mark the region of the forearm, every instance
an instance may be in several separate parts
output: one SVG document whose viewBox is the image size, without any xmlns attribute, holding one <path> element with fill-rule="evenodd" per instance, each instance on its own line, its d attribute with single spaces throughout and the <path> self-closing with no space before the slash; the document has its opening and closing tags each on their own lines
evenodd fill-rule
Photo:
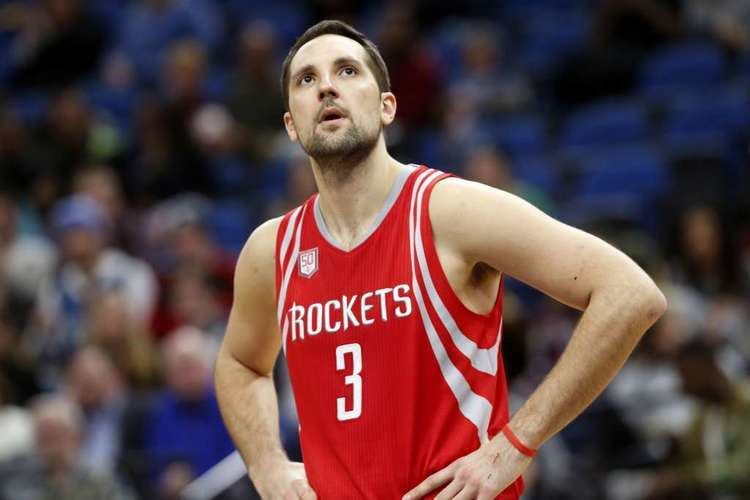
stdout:
<svg viewBox="0 0 750 500">
<path fill-rule="evenodd" d="M 644 287 L 634 284 L 630 286 L 620 285 L 594 292 L 563 354 L 545 379 L 513 417 L 510 427 L 527 445 L 536 448 L 564 427 L 584 410 L 603 390 L 619 370 L 638 342 L 642 335 L 658 318 L 663 312 L 665 305 L 663 297 L 654 286 Z"/>
<path fill-rule="evenodd" d="M 251 475 L 255 476 L 254 472 L 272 462 L 288 460 L 280 441 L 279 420 L 276 393 L 272 377 L 268 375 L 261 375 L 241 363 L 226 352 L 222 352 L 216 365 L 215 378 L 217 397 L 222 415 L 229 432 Z"/>
</svg>

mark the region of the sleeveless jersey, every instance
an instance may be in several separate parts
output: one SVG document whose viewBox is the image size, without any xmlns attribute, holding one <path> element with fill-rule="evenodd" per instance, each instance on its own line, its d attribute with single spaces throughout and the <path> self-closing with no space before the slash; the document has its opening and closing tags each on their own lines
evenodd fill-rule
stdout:
<svg viewBox="0 0 750 500">
<path fill-rule="evenodd" d="M 448 174 L 423 167 L 409 167 L 401 172 L 369 234 L 355 247 L 347 251 L 338 246 L 326 228 L 315 195 L 281 219 L 276 243 L 278 320 L 299 419 L 303 459 L 309 483 L 321 499 L 397 499 L 430 475 L 477 449 L 482 441 L 497 434 L 508 420 L 507 388 L 500 350 L 502 319 L 502 280 L 493 309 L 487 314 L 478 314 L 466 308 L 452 289 L 444 273 L 435 248 L 428 211 L 431 189 Z M 498 497 L 504 500 L 518 499 L 524 487 L 520 478 Z"/>
</svg>

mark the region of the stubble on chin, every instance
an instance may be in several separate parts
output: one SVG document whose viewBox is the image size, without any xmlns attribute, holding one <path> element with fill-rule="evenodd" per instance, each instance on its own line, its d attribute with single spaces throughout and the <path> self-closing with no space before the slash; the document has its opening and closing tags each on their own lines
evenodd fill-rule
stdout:
<svg viewBox="0 0 750 500">
<path fill-rule="evenodd" d="M 307 144 L 301 144 L 304 151 L 320 166 L 321 170 L 334 174 L 338 177 L 351 174 L 356 166 L 369 156 L 377 143 L 380 130 L 370 135 L 355 124 L 351 122 L 343 133 L 336 136 L 328 135 L 315 131 Z"/>
</svg>

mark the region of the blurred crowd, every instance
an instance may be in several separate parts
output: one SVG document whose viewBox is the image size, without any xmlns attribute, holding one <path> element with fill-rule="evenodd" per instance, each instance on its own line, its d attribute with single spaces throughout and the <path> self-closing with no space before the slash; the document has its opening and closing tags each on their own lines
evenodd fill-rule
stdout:
<svg viewBox="0 0 750 500">
<path fill-rule="evenodd" d="M 655 278 L 669 299 L 669 312 L 646 336 L 609 389 L 577 420 L 543 447 L 528 477 L 527 500 L 600 499 L 750 499 L 750 2 L 739 0 L 471 0 L 460 2 L 344 0 L 0 0 L 0 499 L 178 499 L 183 487 L 234 450 L 218 412 L 210 374 L 231 304 L 235 259 L 249 233 L 264 219 L 281 214 L 302 202 L 316 189 L 305 156 L 285 137 L 279 63 L 296 36 L 318 19 L 335 18 L 351 22 L 376 42 L 388 65 L 399 106 L 397 121 L 385 132 L 390 151 L 401 161 L 426 164 L 516 193 L 556 217 L 602 236 L 629 254 Z M 514 408 L 524 400 L 553 365 L 576 323 L 576 313 L 509 279 L 505 291 L 504 352 Z M 292 457 L 299 459 L 296 416 L 281 360 L 277 371 L 283 439 Z M 224 498 L 249 498 L 246 479 L 223 493 Z"/>
</svg>

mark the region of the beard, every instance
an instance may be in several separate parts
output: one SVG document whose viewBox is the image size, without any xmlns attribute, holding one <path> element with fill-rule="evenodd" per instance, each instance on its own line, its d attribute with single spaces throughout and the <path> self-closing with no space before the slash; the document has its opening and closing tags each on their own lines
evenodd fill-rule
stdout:
<svg viewBox="0 0 750 500">
<path fill-rule="evenodd" d="M 303 150 L 323 169 L 341 174 L 351 172 L 352 168 L 367 158 L 376 146 L 382 127 L 369 133 L 350 119 L 348 126 L 342 133 L 325 134 L 318 132 L 316 127 L 311 138 L 305 144 L 301 143 Z"/>
</svg>

